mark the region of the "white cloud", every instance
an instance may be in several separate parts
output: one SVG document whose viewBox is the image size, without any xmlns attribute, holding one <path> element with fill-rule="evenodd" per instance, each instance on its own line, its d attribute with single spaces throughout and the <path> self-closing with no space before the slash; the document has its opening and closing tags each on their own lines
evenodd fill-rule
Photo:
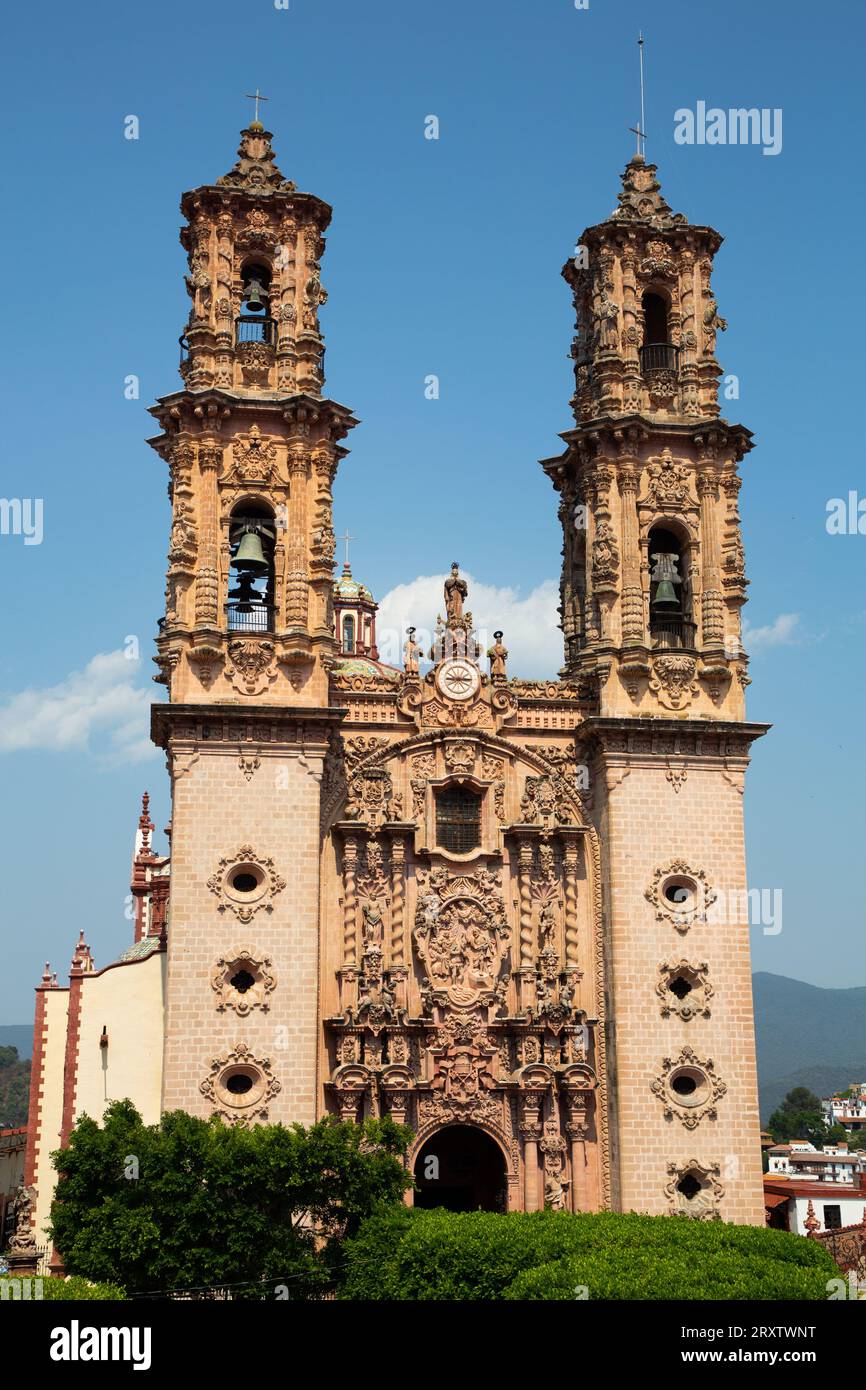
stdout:
<svg viewBox="0 0 866 1390">
<path fill-rule="evenodd" d="M 485 650 L 492 645 L 494 631 L 502 629 L 509 653 L 508 674 L 530 679 L 553 678 L 563 661 L 563 638 L 558 626 L 558 582 L 547 579 L 522 598 L 517 588 L 487 585 L 464 573 L 470 588 L 466 606 L 472 614 L 478 638 Z M 443 575 L 422 576 L 392 589 L 380 600 L 377 621 L 377 637 L 380 659 L 400 666 L 406 627 L 414 625 L 424 653 L 429 650 L 437 614 L 444 613 Z"/>
<path fill-rule="evenodd" d="M 141 675 L 142 659 L 130 659 L 123 650 L 96 655 L 83 670 L 72 672 L 59 684 L 41 689 L 27 689 L 7 697 L 0 704 L 0 752 L 31 750 L 92 752 L 103 765 L 142 761 L 158 754 L 149 739 L 149 708 L 153 698 L 151 691 L 136 684 Z"/>
<path fill-rule="evenodd" d="M 771 624 L 759 627 L 752 627 L 748 620 L 743 621 L 743 645 L 749 653 L 766 647 L 795 644 L 802 638 L 799 628 L 800 614 L 784 613 L 779 615 Z"/>
</svg>

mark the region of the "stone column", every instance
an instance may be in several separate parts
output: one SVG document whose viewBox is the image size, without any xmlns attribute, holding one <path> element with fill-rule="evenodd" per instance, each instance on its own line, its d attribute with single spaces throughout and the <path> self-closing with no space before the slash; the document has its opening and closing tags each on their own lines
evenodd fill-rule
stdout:
<svg viewBox="0 0 866 1390">
<path fill-rule="evenodd" d="M 341 989 L 341 1006 L 343 1010 L 356 1004 L 358 967 L 357 950 L 357 893 L 358 841 L 354 835 L 346 835 L 343 844 L 343 961 L 340 973 Z"/>
<path fill-rule="evenodd" d="M 532 918 L 531 876 L 533 861 L 533 841 L 527 837 L 520 840 L 519 855 L 519 990 L 520 1007 L 525 1010 L 535 1002 L 535 947 Z"/>
<path fill-rule="evenodd" d="M 706 471 L 698 475 L 697 484 L 701 513 L 702 591 L 702 646 L 722 646 L 724 641 L 724 603 L 721 585 L 719 540 L 717 522 L 718 506 L 718 479 L 714 472 Z"/>
<path fill-rule="evenodd" d="M 392 878 L 390 956 L 390 980 L 395 989 L 396 1004 L 398 1009 L 408 1007 L 407 990 L 408 970 L 405 963 L 405 897 L 406 875 L 406 845 L 401 835 L 396 835 L 391 841 L 391 872 Z"/>
<path fill-rule="evenodd" d="M 587 1163 L 586 1140 L 588 1129 L 586 1121 L 585 1098 L 581 1092 L 570 1091 L 566 1096 L 567 1115 L 566 1130 L 569 1137 L 572 1180 L 572 1210 L 578 1212 L 590 1209 L 587 1188 Z"/>
<path fill-rule="evenodd" d="M 635 458 L 626 457 L 622 462 L 619 473 L 619 484 L 621 512 L 622 562 L 622 644 L 645 643 L 644 605 L 640 571 L 641 558 L 638 537 L 637 499 L 640 471 Z"/>
<path fill-rule="evenodd" d="M 302 440 L 294 439 L 289 442 L 288 453 L 289 491 L 286 550 L 285 625 L 291 631 L 306 631 L 308 622 L 308 595 L 307 574 L 308 556 L 307 513 L 307 481 L 309 470 L 308 448 Z"/>
<path fill-rule="evenodd" d="M 564 895 L 565 901 L 565 968 L 574 968 L 578 966 L 579 941 L 578 920 L 577 876 L 579 860 L 579 847 L 576 840 L 569 840 L 565 846 L 563 854 L 565 873 Z"/>
<path fill-rule="evenodd" d="M 539 1188 L 538 1146 L 541 1135 L 540 1110 L 543 1097 L 538 1094 L 529 1094 L 522 1097 L 523 1111 L 520 1128 L 524 1146 L 524 1211 L 536 1211 L 540 1209 Z"/>
<path fill-rule="evenodd" d="M 198 563 L 196 583 L 195 625 L 214 629 L 220 626 L 218 553 L 219 555 L 219 518 L 218 473 L 223 453 L 222 446 L 214 440 L 199 443 L 198 460 L 201 479 L 198 548 Z"/>
</svg>

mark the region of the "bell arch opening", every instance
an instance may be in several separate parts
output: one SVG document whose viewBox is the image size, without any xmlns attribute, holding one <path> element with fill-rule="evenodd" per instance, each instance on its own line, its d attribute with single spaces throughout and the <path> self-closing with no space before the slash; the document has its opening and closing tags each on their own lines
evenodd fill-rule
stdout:
<svg viewBox="0 0 866 1390">
<path fill-rule="evenodd" d="M 484 1131 L 471 1125 L 459 1124 L 445 1127 L 429 1137 L 421 1147 L 414 1164 L 414 1174 L 417 1186 L 414 1196 L 414 1206 L 426 1209 L 437 1207 L 460 1212 L 478 1210 L 504 1212 L 507 1208 L 507 1183 L 505 1159 L 499 1145 Z"/>
<path fill-rule="evenodd" d="M 262 633 L 274 631 L 275 553 L 276 524 L 272 510 L 264 503 L 245 501 L 236 506 L 229 519 L 230 571 L 226 608 L 228 629 L 234 632 Z"/>
</svg>

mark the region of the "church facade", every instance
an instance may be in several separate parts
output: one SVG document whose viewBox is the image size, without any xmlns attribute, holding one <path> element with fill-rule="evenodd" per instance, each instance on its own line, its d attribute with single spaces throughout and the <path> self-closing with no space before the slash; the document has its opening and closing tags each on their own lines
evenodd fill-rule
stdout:
<svg viewBox="0 0 866 1390">
<path fill-rule="evenodd" d="M 66 987 L 47 969 L 38 990 L 26 1181 L 41 1242 L 54 1184 L 48 1153 L 67 1140 L 77 1114 L 100 1115 L 106 1100 L 130 1095 L 149 1123 L 171 1108 L 242 1124 L 388 1115 L 411 1126 L 416 1204 L 506 1210 L 637 1210 L 763 1224 L 742 793 L 751 744 L 766 727 L 745 722 L 746 659 L 739 638 L 746 583 L 737 501 L 749 431 L 720 417 L 712 266 L 721 236 L 670 211 L 651 165 L 638 155 L 626 167 L 615 212 L 586 231 L 563 273 L 575 300 L 573 423 L 557 456 L 543 460 L 562 519 L 562 671 L 547 681 L 512 673 L 504 634 L 484 653 L 475 636 L 468 587 L 456 563 L 444 577 L 441 615 L 431 650 L 421 651 L 410 628 L 400 669 L 378 660 L 373 595 L 348 572 L 334 582 L 333 486 L 355 416 L 324 393 L 320 265 L 331 209 L 278 172 L 268 131 L 252 122 L 229 174 L 182 197 L 191 313 L 181 341 L 181 388 L 153 406 L 172 504 L 165 610 L 156 641 L 158 674 L 168 698 L 153 707 L 152 736 L 166 754 L 172 790 L 170 857 L 156 855 L 145 801 L 133 861 L 134 940 L 116 962 L 98 971 L 82 934 Z"/>
</svg>

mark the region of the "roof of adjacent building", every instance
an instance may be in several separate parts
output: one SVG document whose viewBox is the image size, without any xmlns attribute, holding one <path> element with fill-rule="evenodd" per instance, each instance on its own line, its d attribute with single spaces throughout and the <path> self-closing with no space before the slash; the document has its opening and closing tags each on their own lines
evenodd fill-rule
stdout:
<svg viewBox="0 0 866 1390">
<path fill-rule="evenodd" d="M 161 939 L 156 936 L 147 936 L 134 943 L 125 949 L 113 964 L 144 959 L 161 950 Z"/>
</svg>

